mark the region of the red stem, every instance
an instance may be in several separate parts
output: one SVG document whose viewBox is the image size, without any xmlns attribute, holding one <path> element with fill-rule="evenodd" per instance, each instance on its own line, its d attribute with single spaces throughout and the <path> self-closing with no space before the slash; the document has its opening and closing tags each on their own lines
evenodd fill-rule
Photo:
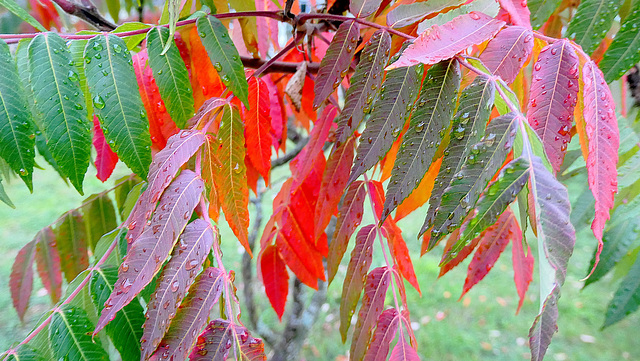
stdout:
<svg viewBox="0 0 640 361">
<path fill-rule="evenodd" d="M 386 26 L 375 23 L 362 19 L 344 16 L 338 15 L 329 14 L 313 13 L 305 13 L 298 16 L 298 21 L 303 22 L 309 19 L 320 19 L 324 20 L 345 21 L 354 21 L 363 25 L 374 28 L 379 29 L 383 29 L 387 31 L 392 34 L 402 37 L 406 39 L 411 40 L 416 38 L 412 36 L 391 28 Z"/>
</svg>

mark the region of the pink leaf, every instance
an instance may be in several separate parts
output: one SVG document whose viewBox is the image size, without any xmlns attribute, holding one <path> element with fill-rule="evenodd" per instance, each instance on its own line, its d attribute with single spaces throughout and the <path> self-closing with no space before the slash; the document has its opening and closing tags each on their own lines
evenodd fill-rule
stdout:
<svg viewBox="0 0 640 361">
<path fill-rule="evenodd" d="M 93 334 L 97 334 L 104 326 L 114 318 L 116 313 L 132 300 L 153 278 L 169 255 L 178 237 L 187 224 L 204 188 L 203 180 L 190 170 L 183 170 L 159 200 L 158 208 L 153 217 L 150 224 L 136 241 L 132 245 L 119 268 L 118 280 L 114 286 L 114 290 L 106 302 Z"/>
<path fill-rule="evenodd" d="M 401 333 L 400 339 L 392 351 L 390 356 L 389 361 L 420 361 L 419 357 L 416 351 L 409 345 L 405 339 L 403 334 Z"/>
<path fill-rule="evenodd" d="M 543 143 L 546 154 L 554 170 L 558 171 L 563 161 L 571 136 L 570 132 L 572 124 L 573 112 L 577 101 L 578 87 L 578 72 L 579 62 L 578 58 L 569 42 L 561 39 L 543 48 L 533 68 L 527 117 L 529 123 L 539 136 Z"/>
<path fill-rule="evenodd" d="M 533 49 L 534 40 L 532 31 L 524 27 L 516 26 L 509 26 L 499 32 L 494 39 L 490 41 L 485 49 L 480 56 L 480 58 L 488 69 L 495 75 L 500 76 L 503 80 L 509 84 L 513 82 L 523 66 L 530 56 Z"/>
<path fill-rule="evenodd" d="M 533 278 L 534 264 L 534 257 L 529 246 L 528 247 L 526 255 L 523 248 L 523 239 L 514 239 L 512 243 L 512 259 L 514 274 L 514 280 L 519 299 L 519 304 L 516 313 L 518 313 L 523 303 L 528 287 Z"/>
<path fill-rule="evenodd" d="M 59 254 L 55 246 L 55 235 L 50 226 L 41 230 L 35 237 L 36 246 L 35 257 L 37 265 L 37 270 L 44 286 L 47 290 L 53 303 L 57 303 L 61 296 L 62 292 L 62 274 Z"/>
<path fill-rule="evenodd" d="M 10 276 L 9 283 L 11 295 L 14 307 L 16 310 L 21 321 L 23 320 L 27 309 L 33 286 L 33 264 L 35 256 L 35 245 L 34 240 L 28 243 L 19 251 L 13 264 Z"/>
<path fill-rule="evenodd" d="M 511 24 L 518 26 L 522 26 L 530 30 L 532 29 L 530 18 L 531 13 L 527 6 L 527 0 L 499 0 L 500 6 L 503 9 L 508 13 Z"/>
<path fill-rule="evenodd" d="M 266 76 L 262 78 L 268 88 L 270 105 L 269 106 L 271 122 L 272 141 L 275 149 L 279 150 L 281 142 L 285 143 L 287 139 L 283 139 L 283 131 L 286 124 L 286 120 L 285 113 L 283 109 L 283 103 L 282 99 L 279 95 L 279 92 L 277 87 L 269 76 Z"/>
<path fill-rule="evenodd" d="M 285 263 L 275 246 L 269 245 L 262 252 L 259 265 L 266 294 L 271 304 L 279 318 L 281 320 L 285 308 L 289 287 L 289 275 L 286 269 Z"/>
<path fill-rule="evenodd" d="M 94 162 L 97 172 L 97 178 L 103 182 L 105 182 L 111 175 L 118 161 L 118 156 L 111 148 L 106 141 L 98 119 L 94 115 L 93 125 L 94 123 L 93 134 L 93 144 L 96 150 L 96 158 Z"/>
<path fill-rule="evenodd" d="M 602 239 L 605 223 L 610 217 L 609 211 L 614 207 L 614 195 L 617 191 L 617 171 L 619 140 L 619 132 L 615 110 L 615 103 L 610 90 L 605 81 L 603 74 L 593 61 L 589 61 L 583 68 L 584 94 L 584 116 L 586 124 L 586 130 L 589 146 L 589 153 L 587 159 L 587 166 L 589 186 L 595 199 L 595 217 L 591 227 L 598 242 L 598 248 L 592 271 L 597 265 L 603 244 Z"/>
<path fill-rule="evenodd" d="M 391 343 L 397 334 L 399 321 L 400 317 L 396 309 L 392 308 L 384 311 L 377 320 L 376 328 L 369 347 L 364 357 L 364 361 L 385 361 L 388 355 Z"/>
<path fill-rule="evenodd" d="M 233 326 L 228 320 L 217 319 L 210 322 L 200 336 L 198 336 L 195 346 L 189 357 L 189 361 L 222 361 L 227 360 L 228 355 L 230 350 L 233 345 Z"/>
<path fill-rule="evenodd" d="M 352 0 L 349 5 L 349 9 L 351 13 L 355 16 L 359 18 L 365 18 L 374 13 L 380 6 L 382 0 Z"/>
<path fill-rule="evenodd" d="M 464 14 L 457 17 L 442 26 L 434 25 L 421 34 L 412 44 L 408 46 L 397 61 L 387 67 L 387 70 L 407 66 L 411 66 L 419 63 L 430 64 L 435 64 L 442 60 L 449 59 L 473 45 L 479 44 L 494 37 L 504 25 L 504 21 L 498 20 L 479 12 L 472 11 L 468 14 Z"/>
</svg>

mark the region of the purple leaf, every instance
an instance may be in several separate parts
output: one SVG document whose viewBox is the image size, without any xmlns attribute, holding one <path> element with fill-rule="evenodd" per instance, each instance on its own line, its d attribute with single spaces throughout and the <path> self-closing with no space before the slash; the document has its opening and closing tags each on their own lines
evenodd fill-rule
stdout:
<svg viewBox="0 0 640 361">
<path fill-rule="evenodd" d="M 500 31 L 495 38 L 490 41 L 485 49 L 480 56 L 480 59 L 484 64 L 493 74 L 501 77 L 506 83 L 511 84 L 514 80 L 530 56 L 533 49 L 534 41 L 532 30 L 519 26 L 509 26 Z"/>
<path fill-rule="evenodd" d="M 385 310 L 379 317 L 376 328 L 369 347 L 364 357 L 364 361 L 385 361 L 388 355 L 390 346 L 397 333 L 400 316 L 395 308 Z"/>
<path fill-rule="evenodd" d="M 233 326 L 228 320 L 217 319 L 210 322 L 202 333 L 198 338 L 194 348 L 189 357 L 189 361 L 226 361 L 230 350 L 233 345 Z"/>
<path fill-rule="evenodd" d="M 35 237 L 36 247 L 36 256 L 37 270 L 39 275 L 45 288 L 48 292 L 54 304 L 58 302 L 62 294 L 62 274 L 59 254 L 55 246 L 55 235 L 50 226 L 41 230 Z"/>
<path fill-rule="evenodd" d="M 390 356 L 389 361 L 420 361 L 419 357 L 416 351 L 409 345 L 405 339 L 403 334 L 401 333 L 400 339 L 392 351 Z"/>
<path fill-rule="evenodd" d="M 379 7 L 381 3 L 381 0 L 352 0 L 349 5 L 349 9 L 352 14 L 358 18 L 365 18 L 374 13 Z"/>
<path fill-rule="evenodd" d="M 24 315 L 27 309 L 33 286 L 33 264 L 35 256 L 35 244 L 33 240 L 24 246 L 18 253 L 12 267 L 9 282 L 10 289 L 14 307 L 16 310 L 21 321 L 24 319 Z"/>
</svg>

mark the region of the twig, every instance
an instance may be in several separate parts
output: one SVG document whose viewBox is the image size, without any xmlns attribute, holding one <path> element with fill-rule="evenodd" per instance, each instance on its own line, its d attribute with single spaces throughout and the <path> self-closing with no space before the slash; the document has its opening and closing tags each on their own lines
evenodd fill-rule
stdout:
<svg viewBox="0 0 640 361">
<path fill-rule="evenodd" d="M 271 169 L 274 169 L 287 163 L 297 156 L 302 150 L 307 143 L 309 138 L 302 138 L 299 142 L 294 149 L 280 157 L 272 160 L 271 165 Z"/>
<path fill-rule="evenodd" d="M 242 277 L 244 285 L 244 289 L 243 292 L 245 300 L 245 304 L 248 315 L 249 321 L 253 329 L 257 329 L 258 319 L 254 295 L 254 277 L 252 263 L 252 258 L 246 250 L 244 251 L 242 259 Z M 251 203 L 255 206 L 255 214 L 252 227 L 248 237 L 248 245 L 252 252 L 253 252 L 258 235 L 259 232 L 262 227 L 263 214 L 262 199 L 265 189 L 260 181 L 258 184 L 256 197 L 251 199 Z"/>
<path fill-rule="evenodd" d="M 297 62 L 292 62 L 274 61 L 269 64 L 269 67 L 263 70 L 262 73 L 295 73 L 297 70 L 301 63 Z M 258 69 L 269 61 L 259 58 L 254 58 L 242 56 L 241 57 L 242 62 L 245 67 L 250 68 Z M 319 67 L 319 63 L 307 63 L 307 71 L 313 74 L 317 73 Z"/>
<path fill-rule="evenodd" d="M 52 0 L 57 4 L 58 4 L 63 11 L 80 19 L 83 20 L 93 26 L 97 29 L 103 31 L 113 31 L 117 26 L 103 17 L 93 3 L 89 0 L 81 0 L 81 4 L 67 0 Z"/>
</svg>

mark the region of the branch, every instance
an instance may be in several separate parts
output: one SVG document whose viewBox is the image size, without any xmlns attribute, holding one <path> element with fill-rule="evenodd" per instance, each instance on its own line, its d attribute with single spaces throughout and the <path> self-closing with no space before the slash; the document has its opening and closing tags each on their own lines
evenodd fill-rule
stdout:
<svg viewBox="0 0 640 361">
<path fill-rule="evenodd" d="M 294 149 L 280 157 L 272 160 L 271 165 L 271 169 L 274 169 L 287 163 L 297 156 L 302 150 L 307 143 L 309 139 L 305 138 L 301 139 Z"/>
<path fill-rule="evenodd" d="M 295 73 L 297 69 L 301 63 L 297 62 L 291 62 L 273 61 L 268 67 L 261 72 L 266 73 Z M 260 58 L 256 58 L 241 56 L 242 63 L 245 67 L 257 69 L 265 65 L 268 61 Z M 317 73 L 319 67 L 319 63 L 307 63 L 307 71 L 313 74 Z"/>
<path fill-rule="evenodd" d="M 104 18 L 98 11 L 94 4 L 89 0 L 81 0 L 82 4 L 80 4 L 67 0 L 53 0 L 63 10 L 67 13 L 83 20 L 93 26 L 97 29 L 103 31 L 113 31 L 117 26 Z"/>
</svg>

